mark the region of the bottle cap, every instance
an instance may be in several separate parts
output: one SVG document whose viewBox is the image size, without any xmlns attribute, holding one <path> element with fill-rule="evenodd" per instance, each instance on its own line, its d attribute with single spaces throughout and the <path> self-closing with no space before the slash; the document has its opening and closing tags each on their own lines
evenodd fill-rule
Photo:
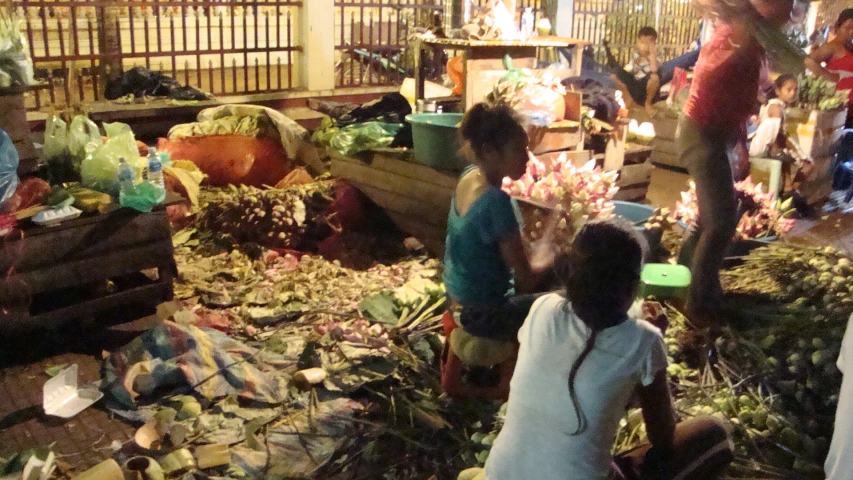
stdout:
<svg viewBox="0 0 853 480">
<path fill-rule="evenodd" d="M 148 149 L 149 155 L 153 155 L 152 154 L 156 155 L 156 147 L 149 147 Z"/>
</svg>

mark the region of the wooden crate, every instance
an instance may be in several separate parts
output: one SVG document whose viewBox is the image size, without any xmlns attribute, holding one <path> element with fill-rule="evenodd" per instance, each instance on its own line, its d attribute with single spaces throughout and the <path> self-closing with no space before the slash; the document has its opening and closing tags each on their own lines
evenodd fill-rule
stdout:
<svg viewBox="0 0 853 480">
<path fill-rule="evenodd" d="M 651 161 L 656 164 L 682 169 L 686 169 L 679 159 L 676 141 L 676 134 L 678 122 L 678 118 L 672 116 L 663 110 L 665 107 L 658 106 L 660 109 L 657 117 L 653 119 L 649 119 L 644 109 L 636 109 L 631 112 L 631 117 L 641 123 L 650 121 L 654 125 L 656 136 L 652 144 L 654 150 L 651 156 Z"/>
<path fill-rule="evenodd" d="M 368 152 L 359 158 L 346 157 L 338 154 L 332 154 L 331 171 L 333 176 L 348 180 L 377 205 L 384 210 L 400 230 L 421 240 L 430 251 L 437 255 L 443 255 L 448 215 L 458 177 L 455 173 L 439 171 L 407 160 L 412 152 L 393 153 L 389 152 Z"/>
<path fill-rule="evenodd" d="M 649 156 L 645 162 L 622 166 L 616 185 L 620 188 L 614 197 L 614 200 L 641 202 L 646 198 L 651 181 L 651 176 L 654 166 Z"/>
<path fill-rule="evenodd" d="M 6 284 L 25 290 L 26 296 L 34 299 L 57 297 L 69 289 L 85 290 L 87 286 L 133 275 L 147 279 L 141 272 L 148 270 L 157 270 L 156 279 L 146 280 L 110 294 L 86 294 L 77 301 L 48 306 L 37 301 L 30 303 L 25 315 L 15 317 L 0 315 L 0 325 L 23 321 L 32 325 L 51 326 L 106 309 L 132 304 L 142 304 L 153 307 L 172 298 L 172 282 L 177 273 L 174 259 L 169 221 L 164 211 L 142 214 L 129 209 L 119 209 L 108 214 L 91 216 L 69 221 L 54 227 L 24 227 L 22 237 L 6 240 L 5 250 L 16 254 L 0 257 L 0 272 L 14 272 Z M 12 288 L 0 289 L 0 298 L 4 292 L 14 298 L 21 298 Z"/>
<path fill-rule="evenodd" d="M 815 159 L 832 156 L 834 152 L 834 147 L 842 135 L 847 113 L 847 110 L 827 111 L 807 111 L 800 109 L 790 109 L 786 121 L 786 128 L 790 136 L 796 140 L 805 153 Z"/>
</svg>

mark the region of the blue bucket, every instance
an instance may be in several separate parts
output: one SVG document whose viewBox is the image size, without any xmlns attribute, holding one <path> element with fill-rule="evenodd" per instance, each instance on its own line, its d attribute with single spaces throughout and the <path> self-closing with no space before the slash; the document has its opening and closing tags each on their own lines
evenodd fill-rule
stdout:
<svg viewBox="0 0 853 480">
<path fill-rule="evenodd" d="M 621 217 L 634 224 L 640 224 L 651 218 L 654 213 L 654 208 L 650 206 L 632 202 L 618 201 L 614 201 L 615 208 L 613 214 Z M 639 229 L 643 229 L 641 225 Z"/>
</svg>

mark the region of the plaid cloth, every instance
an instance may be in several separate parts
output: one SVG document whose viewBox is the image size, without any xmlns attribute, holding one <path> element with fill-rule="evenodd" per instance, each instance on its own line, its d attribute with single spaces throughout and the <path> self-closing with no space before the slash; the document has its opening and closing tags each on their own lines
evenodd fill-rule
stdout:
<svg viewBox="0 0 853 480">
<path fill-rule="evenodd" d="M 191 387 L 194 392 L 210 400 L 232 395 L 267 404 L 280 404 L 288 397 L 288 376 L 284 371 L 295 371 L 295 360 L 288 360 L 279 355 L 262 352 L 251 358 L 258 351 L 216 330 L 182 325 L 171 322 L 164 322 L 131 342 L 105 359 L 103 388 L 122 404 L 134 408 L 138 399 L 153 398 L 154 391 L 160 394 L 179 390 L 185 392 Z"/>
</svg>

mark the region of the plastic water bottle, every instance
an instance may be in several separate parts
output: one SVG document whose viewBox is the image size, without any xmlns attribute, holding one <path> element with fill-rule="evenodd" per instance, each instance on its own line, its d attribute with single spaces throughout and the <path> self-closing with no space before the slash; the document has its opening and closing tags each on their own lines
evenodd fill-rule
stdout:
<svg viewBox="0 0 853 480">
<path fill-rule="evenodd" d="M 521 19 L 521 31 L 523 40 L 528 40 L 532 39 L 535 35 L 535 18 L 532 7 L 526 7 Z"/>
<path fill-rule="evenodd" d="M 159 156 L 157 154 L 155 147 L 149 147 L 148 161 L 147 180 L 150 183 L 163 189 L 165 188 L 162 167 L 162 163 Z"/>
<path fill-rule="evenodd" d="M 121 157 L 119 160 L 119 166 L 117 172 L 118 181 L 121 194 L 132 194 L 135 189 L 135 177 L 133 169 L 130 164 L 128 164 L 125 158 Z"/>
</svg>

